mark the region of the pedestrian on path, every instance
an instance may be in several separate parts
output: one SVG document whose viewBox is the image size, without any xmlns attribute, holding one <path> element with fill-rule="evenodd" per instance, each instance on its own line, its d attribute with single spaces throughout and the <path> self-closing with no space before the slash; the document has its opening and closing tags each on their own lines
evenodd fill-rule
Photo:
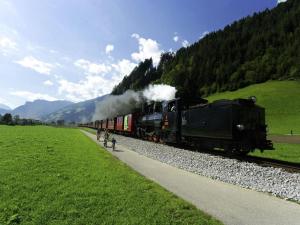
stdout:
<svg viewBox="0 0 300 225">
<path fill-rule="evenodd" d="M 99 141 L 101 136 L 101 129 L 99 127 L 97 130 L 97 141 Z"/>
<path fill-rule="evenodd" d="M 112 149 L 114 152 L 115 148 L 116 141 L 114 137 L 113 136 L 111 140 L 112 144 Z"/>
</svg>

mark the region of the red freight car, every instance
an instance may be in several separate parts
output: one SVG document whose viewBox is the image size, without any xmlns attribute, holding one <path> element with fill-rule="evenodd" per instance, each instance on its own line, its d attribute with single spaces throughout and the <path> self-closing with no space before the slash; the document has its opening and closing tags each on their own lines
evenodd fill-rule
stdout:
<svg viewBox="0 0 300 225">
<path fill-rule="evenodd" d="M 118 116 L 116 119 L 116 131 L 120 131 L 119 132 L 123 131 L 123 129 L 124 117 L 122 116 Z"/>
<path fill-rule="evenodd" d="M 101 121 L 97 120 L 95 122 L 95 127 L 96 129 L 100 128 L 100 122 Z"/>
<path fill-rule="evenodd" d="M 107 129 L 107 123 L 108 119 L 104 119 L 102 122 L 102 129 Z"/>
<path fill-rule="evenodd" d="M 135 132 L 135 124 L 134 122 L 136 117 L 135 114 L 127 114 L 129 115 L 125 115 L 124 118 L 123 127 L 124 131 L 131 134 L 132 136 Z"/>
<path fill-rule="evenodd" d="M 109 130 L 114 130 L 115 128 L 115 119 L 114 118 L 112 119 L 108 119 L 108 123 L 107 128 Z"/>
</svg>

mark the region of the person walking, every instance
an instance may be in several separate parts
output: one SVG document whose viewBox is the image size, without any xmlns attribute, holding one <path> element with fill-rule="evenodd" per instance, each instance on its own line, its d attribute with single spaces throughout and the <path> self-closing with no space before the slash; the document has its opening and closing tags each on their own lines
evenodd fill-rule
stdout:
<svg viewBox="0 0 300 225">
<path fill-rule="evenodd" d="M 115 148 L 116 140 L 113 136 L 111 140 L 112 144 L 112 150 L 115 151 Z"/>
<path fill-rule="evenodd" d="M 97 141 L 100 141 L 101 133 L 101 129 L 99 127 L 97 130 Z"/>
<path fill-rule="evenodd" d="M 104 135 L 104 147 L 107 147 L 107 142 L 109 138 L 109 134 L 107 129 L 106 128 Z"/>
</svg>

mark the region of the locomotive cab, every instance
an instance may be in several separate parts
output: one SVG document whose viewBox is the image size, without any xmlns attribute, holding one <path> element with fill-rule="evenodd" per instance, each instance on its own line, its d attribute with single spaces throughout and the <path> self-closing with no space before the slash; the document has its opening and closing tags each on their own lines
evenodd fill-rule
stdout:
<svg viewBox="0 0 300 225">
<path fill-rule="evenodd" d="M 180 143 L 181 141 L 181 128 L 180 130 L 181 124 L 180 120 L 181 110 L 181 100 L 179 98 L 169 101 L 164 101 L 163 103 L 162 130 L 162 140 L 167 143 Z"/>
<path fill-rule="evenodd" d="M 161 130 L 162 112 L 162 102 L 152 102 L 150 103 L 145 103 L 142 110 L 142 114 L 143 116 L 139 119 L 138 123 L 137 132 L 137 136 L 147 138 L 158 140 L 161 134 Z"/>
</svg>

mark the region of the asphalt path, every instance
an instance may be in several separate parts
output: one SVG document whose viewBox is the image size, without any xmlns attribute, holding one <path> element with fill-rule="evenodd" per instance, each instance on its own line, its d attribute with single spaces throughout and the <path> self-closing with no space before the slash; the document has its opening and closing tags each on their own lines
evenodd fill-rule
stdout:
<svg viewBox="0 0 300 225">
<path fill-rule="evenodd" d="M 213 216 L 221 221 L 225 224 L 232 225 L 300 225 L 300 204 L 288 201 L 263 193 L 254 191 L 218 181 L 189 172 L 177 168 L 143 156 L 125 147 L 118 143 L 116 151 L 112 151 L 111 148 L 107 148 L 112 154 L 141 174 L 159 184 L 163 187 L 185 200 L 191 203 L 201 210 Z M 96 140 L 96 136 L 85 131 L 83 133 L 102 146 L 103 143 Z"/>
</svg>

